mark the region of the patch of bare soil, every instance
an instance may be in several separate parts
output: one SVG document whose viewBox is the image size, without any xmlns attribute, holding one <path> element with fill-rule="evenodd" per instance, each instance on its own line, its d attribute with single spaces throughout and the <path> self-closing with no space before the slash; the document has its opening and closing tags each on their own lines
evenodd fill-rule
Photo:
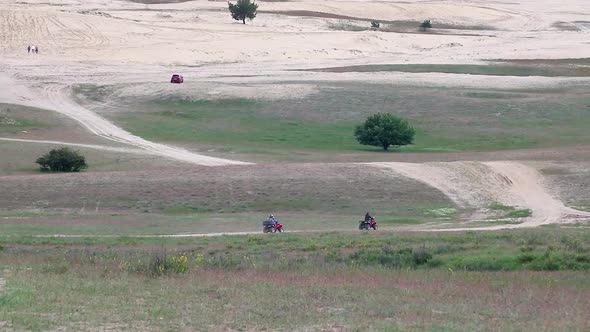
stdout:
<svg viewBox="0 0 590 332">
<path fill-rule="evenodd" d="M 145 171 L 5 176 L 0 178 L 0 184 L 4 190 L 0 191 L 0 209 L 14 210 L 19 209 L 39 209 L 49 211 L 53 209 L 80 209 L 85 203 L 88 208 L 93 208 L 98 201 L 102 209 L 154 212 L 169 208 L 183 208 L 196 212 L 213 212 L 266 211 L 271 210 L 294 211 L 316 210 L 325 212 L 364 211 L 368 208 L 383 210 L 408 209 L 426 205 L 448 206 L 453 204 L 439 192 L 432 190 L 420 182 L 401 176 L 393 176 L 375 168 L 357 164 L 260 164 L 252 165 L 215 167 L 199 167 Z"/>
</svg>

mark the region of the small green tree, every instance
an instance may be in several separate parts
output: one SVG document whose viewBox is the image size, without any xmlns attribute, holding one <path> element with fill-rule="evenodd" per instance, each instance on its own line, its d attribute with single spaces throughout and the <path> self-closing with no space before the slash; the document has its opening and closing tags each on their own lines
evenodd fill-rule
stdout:
<svg viewBox="0 0 590 332">
<path fill-rule="evenodd" d="M 233 19 L 238 21 L 241 20 L 245 25 L 245 19 L 247 18 L 251 20 L 255 18 L 257 11 L 258 5 L 253 2 L 255 1 L 245 0 L 237 0 L 237 3 L 235 5 L 229 2 L 228 1 L 229 10 Z"/>
<path fill-rule="evenodd" d="M 391 146 L 400 146 L 413 143 L 415 132 L 414 128 L 406 120 L 389 113 L 378 113 L 368 117 L 364 124 L 356 127 L 354 134 L 360 144 L 366 145 L 381 146 L 385 151 Z"/>
<path fill-rule="evenodd" d="M 85 161 L 85 157 L 81 155 L 77 152 L 66 147 L 58 149 L 54 149 L 37 159 L 35 162 L 40 165 L 41 171 L 64 172 L 78 172 L 83 169 L 87 169 L 87 165 Z"/>
<path fill-rule="evenodd" d="M 371 27 L 376 29 L 379 28 L 380 28 L 380 22 L 375 20 L 371 21 Z"/>
</svg>

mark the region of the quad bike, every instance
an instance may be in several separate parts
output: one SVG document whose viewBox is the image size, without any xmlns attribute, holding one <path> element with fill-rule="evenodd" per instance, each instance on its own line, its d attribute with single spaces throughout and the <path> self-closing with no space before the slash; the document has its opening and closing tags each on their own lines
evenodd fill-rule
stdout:
<svg viewBox="0 0 590 332">
<path fill-rule="evenodd" d="M 373 218 L 368 221 L 362 220 L 359 221 L 359 230 L 371 230 L 369 229 L 377 230 L 377 224 L 376 219 Z"/>
<path fill-rule="evenodd" d="M 269 233 L 282 232 L 285 230 L 284 229 L 281 223 L 278 223 L 278 221 L 275 225 L 272 221 L 265 220 L 264 222 L 263 220 L 263 233 Z"/>
</svg>

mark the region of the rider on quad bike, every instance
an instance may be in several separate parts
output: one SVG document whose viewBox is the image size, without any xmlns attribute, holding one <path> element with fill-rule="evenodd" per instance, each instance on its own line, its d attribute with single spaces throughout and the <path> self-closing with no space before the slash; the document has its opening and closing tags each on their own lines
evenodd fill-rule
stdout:
<svg viewBox="0 0 590 332">
<path fill-rule="evenodd" d="M 359 221 L 359 228 L 360 230 L 367 229 L 367 230 L 371 229 L 376 230 L 377 228 L 377 223 L 375 219 L 375 218 L 372 217 L 368 211 L 365 215 L 364 220 Z"/>
<path fill-rule="evenodd" d="M 283 226 L 279 223 L 277 218 L 275 218 L 272 214 L 264 221 L 263 222 L 263 231 L 264 233 L 273 232 L 283 232 Z"/>
</svg>

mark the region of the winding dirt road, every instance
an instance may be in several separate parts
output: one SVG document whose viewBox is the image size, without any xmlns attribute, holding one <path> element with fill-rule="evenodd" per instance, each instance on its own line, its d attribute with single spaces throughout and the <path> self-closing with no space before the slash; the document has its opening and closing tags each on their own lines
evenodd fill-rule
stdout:
<svg viewBox="0 0 590 332">
<path fill-rule="evenodd" d="M 70 86 L 62 84 L 43 84 L 41 90 L 30 88 L 24 82 L 20 82 L 7 75 L 0 75 L 0 83 L 4 88 L 0 93 L 0 102 L 5 103 L 18 104 L 52 110 L 67 116 L 77 121 L 92 133 L 100 137 L 146 151 L 148 153 L 168 158 L 198 165 L 211 166 L 236 165 L 244 165 L 250 163 L 201 155 L 184 149 L 163 144 L 152 142 L 130 133 L 115 125 L 97 114 L 74 102 L 71 97 Z"/>
<path fill-rule="evenodd" d="M 152 154 L 159 155 L 164 157 L 194 164 L 207 166 L 240 165 L 248 164 L 250 163 L 200 155 L 180 148 L 149 141 L 128 132 L 117 126 L 93 112 L 72 101 L 70 97 L 69 86 L 61 87 L 63 86 L 46 85 L 45 92 L 49 102 L 49 108 L 65 115 L 79 122 L 95 135 L 117 142 L 145 150 Z"/>
</svg>

